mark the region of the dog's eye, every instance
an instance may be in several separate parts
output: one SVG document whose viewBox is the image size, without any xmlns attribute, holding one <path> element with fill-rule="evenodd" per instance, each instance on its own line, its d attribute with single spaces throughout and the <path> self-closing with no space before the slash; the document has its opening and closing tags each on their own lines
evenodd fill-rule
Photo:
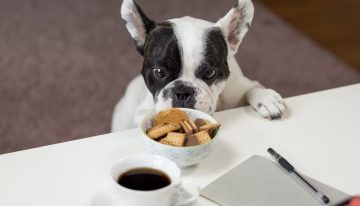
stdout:
<svg viewBox="0 0 360 206">
<path fill-rule="evenodd" d="M 153 70 L 154 76 L 158 78 L 164 78 L 166 76 L 165 72 L 161 69 L 160 68 L 156 68 L 154 69 Z"/>
<path fill-rule="evenodd" d="M 215 77 L 217 73 L 215 70 L 211 69 L 206 69 L 204 72 L 204 78 L 207 79 L 211 79 Z"/>
</svg>

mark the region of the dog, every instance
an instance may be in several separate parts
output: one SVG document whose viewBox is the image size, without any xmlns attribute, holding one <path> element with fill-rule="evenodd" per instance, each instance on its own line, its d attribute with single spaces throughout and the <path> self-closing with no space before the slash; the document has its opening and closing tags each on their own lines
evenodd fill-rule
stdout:
<svg viewBox="0 0 360 206">
<path fill-rule="evenodd" d="M 244 76 L 234 56 L 250 26 L 254 15 L 254 8 L 251 0 L 239 0 L 230 10 L 227 14 L 215 23 L 187 16 L 168 20 L 164 22 L 157 23 L 146 16 L 138 4 L 131 0 L 124 0 L 121 7 L 121 16 L 125 23 L 127 29 L 134 41 L 138 52 L 144 57 L 141 74 L 132 80 L 127 87 L 125 94 L 116 106 L 113 114 L 112 127 L 113 132 L 136 127 L 145 115 L 151 111 L 175 107 L 191 108 L 211 114 L 216 112 L 249 104 L 260 116 L 270 119 L 280 119 L 286 108 L 283 98 L 274 90 L 266 88 L 256 81 L 252 81 Z"/>
</svg>

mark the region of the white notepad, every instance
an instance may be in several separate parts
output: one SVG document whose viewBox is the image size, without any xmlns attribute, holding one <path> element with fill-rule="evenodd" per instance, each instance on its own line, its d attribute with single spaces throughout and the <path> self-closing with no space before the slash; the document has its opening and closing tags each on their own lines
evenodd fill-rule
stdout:
<svg viewBox="0 0 360 206">
<path fill-rule="evenodd" d="M 297 182 L 290 176 L 276 163 L 264 157 L 255 155 L 250 158 L 210 184 L 201 191 L 201 195 L 206 198 L 223 206 L 309 206 L 319 206 L 324 205 L 309 192 L 300 184 Z M 332 203 L 336 203 L 349 197 L 349 195 L 310 178 L 306 177 L 307 180 L 321 191 L 328 196 Z"/>
</svg>

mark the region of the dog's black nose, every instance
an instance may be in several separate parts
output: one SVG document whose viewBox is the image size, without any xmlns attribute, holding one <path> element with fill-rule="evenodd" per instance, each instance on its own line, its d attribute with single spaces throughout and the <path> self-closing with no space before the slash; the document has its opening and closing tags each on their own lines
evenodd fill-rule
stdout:
<svg viewBox="0 0 360 206">
<path fill-rule="evenodd" d="M 195 92 L 193 88 L 184 86 L 177 86 L 179 87 L 175 87 L 173 91 L 174 95 L 177 100 L 180 100 L 187 101 Z"/>
<path fill-rule="evenodd" d="M 195 102 L 195 90 L 194 88 L 183 85 L 179 85 L 173 88 L 173 106 L 176 107 L 186 107 L 191 108 L 194 106 Z"/>
</svg>

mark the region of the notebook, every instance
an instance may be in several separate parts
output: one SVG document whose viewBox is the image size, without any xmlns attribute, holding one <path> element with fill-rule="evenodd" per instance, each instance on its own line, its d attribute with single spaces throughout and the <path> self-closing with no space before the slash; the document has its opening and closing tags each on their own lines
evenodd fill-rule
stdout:
<svg viewBox="0 0 360 206">
<path fill-rule="evenodd" d="M 264 157 L 256 155 L 250 158 L 204 188 L 201 192 L 202 196 L 222 206 L 265 206 L 319 206 L 324 205 L 293 178 L 289 175 L 276 163 Z M 331 204 L 341 201 L 349 197 L 350 196 L 338 190 L 305 176 L 308 181 L 329 197 Z"/>
</svg>

